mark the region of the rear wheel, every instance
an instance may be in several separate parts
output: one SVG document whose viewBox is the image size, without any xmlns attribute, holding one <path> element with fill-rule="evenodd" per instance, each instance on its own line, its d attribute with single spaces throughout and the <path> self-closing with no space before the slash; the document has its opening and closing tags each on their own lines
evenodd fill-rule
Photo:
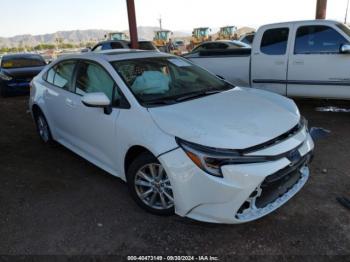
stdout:
<svg viewBox="0 0 350 262">
<path fill-rule="evenodd" d="M 35 115 L 35 120 L 38 134 L 42 141 L 47 144 L 51 143 L 53 141 L 52 138 L 49 126 L 45 117 L 41 111 L 38 111 Z"/>
<path fill-rule="evenodd" d="M 130 166 L 127 173 L 127 177 L 129 188 L 133 197 L 139 206 L 148 211 L 154 214 L 161 215 L 170 215 L 174 213 L 174 201 L 172 187 L 169 179 L 164 169 L 157 159 L 152 155 L 148 153 L 143 153 L 134 160 Z"/>
</svg>

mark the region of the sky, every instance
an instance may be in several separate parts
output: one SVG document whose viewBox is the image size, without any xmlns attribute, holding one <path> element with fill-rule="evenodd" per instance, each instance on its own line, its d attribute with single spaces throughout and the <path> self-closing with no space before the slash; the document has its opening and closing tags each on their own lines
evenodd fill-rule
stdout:
<svg viewBox="0 0 350 262">
<path fill-rule="evenodd" d="M 138 26 L 158 26 L 158 19 L 161 15 L 163 22 L 163 27 L 175 31 L 190 31 L 195 27 L 207 26 L 213 28 L 227 25 L 248 26 L 256 28 L 263 24 L 270 23 L 306 19 L 313 19 L 315 15 L 316 0 L 187 0 L 135 0 Z M 128 23 L 126 5 L 126 0 L 0 0 L 1 11 L 0 22 L 0 36 L 7 37 L 24 34 L 35 34 L 53 33 L 57 31 L 91 29 L 124 30 L 128 28 Z M 328 0 L 327 18 L 344 21 L 347 0 Z"/>
</svg>

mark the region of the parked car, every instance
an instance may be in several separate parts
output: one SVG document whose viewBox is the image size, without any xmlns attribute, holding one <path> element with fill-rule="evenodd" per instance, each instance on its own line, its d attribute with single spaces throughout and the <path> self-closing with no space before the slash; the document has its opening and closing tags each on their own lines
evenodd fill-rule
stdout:
<svg viewBox="0 0 350 262">
<path fill-rule="evenodd" d="M 252 87 L 275 92 L 286 96 L 295 97 L 323 98 L 332 99 L 350 99 L 350 81 L 348 69 L 350 62 L 350 28 L 344 24 L 339 22 L 326 20 L 305 21 L 282 23 L 263 26 L 259 29 L 255 37 L 251 51 L 243 50 L 236 50 L 236 52 L 224 51 L 220 53 L 207 51 L 199 53 L 199 57 L 184 56 L 193 62 L 237 85 L 247 87 Z"/>
<path fill-rule="evenodd" d="M 174 43 L 175 46 L 180 48 L 181 47 L 185 47 L 186 46 L 184 40 L 175 40 Z"/>
<path fill-rule="evenodd" d="M 252 45 L 255 35 L 254 31 L 253 33 L 248 33 L 240 37 L 238 40 L 249 45 Z"/>
<path fill-rule="evenodd" d="M 215 41 L 211 41 L 205 42 L 199 45 L 193 49 L 190 53 L 190 54 L 199 53 L 200 51 L 215 50 L 227 50 L 241 48 L 250 48 L 250 45 L 244 43 L 236 40 L 219 40 Z"/>
<path fill-rule="evenodd" d="M 182 55 L 183 54 L 188 53 L 187 47 L 184 40 L 175 39 L 174 43 L 174 47 L 177 51 L 178 55 Z"/>
<path fill-rule="evenodd" d="M 116 49 L 130 49 L 131 47 L 131 45 L 129 41 L 119 40 L 107 40 L 109 41 L 104 41 L 97 44 L 93 47 L 91 51 L 95 52 L 107 50 Z M 158 50 L 156 46 L 154 45 L 152 41 L 148 41 L 142 40 L 143 41 L 138 41 L 139 46 L 138 49 L 143 50 L 153 50 L 157 51 Z"/>
<path fill-rule="evenodd" d="M 132 196 L 141 207 L 155 214 L 168 215 L 173 213 L 203 221 L 219 223 L 243 223 L 263 217 L 283 205 L 303 187 L 309 176 L 308 164 L 311 158 L 314 145 L 305 121 L 294 102 L 282 96 L 261 90 L 235 87 L 182 58 L 159 52 L 115 50 L 101 53 L 92 52 L 60 58 L 53 62 L 33 80 L 29 104 L 39 135 L 44 143 L 56 141 L 101 168 L 127 182 Z"/>
<path fill-rule="evenodd" d="M 43 69 L 46 63 L 42 56 L 35 54 L 29 54 L 17 54 L 5 55 L 1 58 L 0 71 L 0 95 L 3 96 L 23 94 L 29 94 L 29 84 L 33 78 L 35 76 Z"/>
</svg>

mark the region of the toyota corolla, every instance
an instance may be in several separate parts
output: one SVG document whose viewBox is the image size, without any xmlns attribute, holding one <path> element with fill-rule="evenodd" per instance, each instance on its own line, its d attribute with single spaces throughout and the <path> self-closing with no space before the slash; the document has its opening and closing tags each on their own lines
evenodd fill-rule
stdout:
<svg viewBox="0 0 350 262">
<path fill-rule="evenodd" d="M 175 214 L 202 221 L 220 223 L 241 223 L 251 221 L 267 215 L 281 206 L 294 196 L 305 184 L 309 176 L 308 164 L 311 160 L 314 145 L 305 120 L 292 100 L 266 91 L 236 87 L 184 59 L 158 52 L 126 50 L 101 53 L 89 53 L 66 56 L 57 60 L 48 66 L 33 80 L 29 105 L 41 139 L 46 143 L 56 141 L 109 173 L 126 181 L 137 204 L 146 210 L 159 215 Z"/>
</svg>

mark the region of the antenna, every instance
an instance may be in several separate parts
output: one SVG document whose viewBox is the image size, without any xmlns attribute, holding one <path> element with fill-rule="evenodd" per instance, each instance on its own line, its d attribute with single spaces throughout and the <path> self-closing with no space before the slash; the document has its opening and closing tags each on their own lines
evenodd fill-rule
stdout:
<svg viewBox="0 0 350 262">
<path fill-rule="evenodd" d="M 347 2 L 347 4 L 345 16 L 344 22 L 346 25 L 347 21 L 348 12 L 349 4 L 349 0 Z"/>
</svg>

